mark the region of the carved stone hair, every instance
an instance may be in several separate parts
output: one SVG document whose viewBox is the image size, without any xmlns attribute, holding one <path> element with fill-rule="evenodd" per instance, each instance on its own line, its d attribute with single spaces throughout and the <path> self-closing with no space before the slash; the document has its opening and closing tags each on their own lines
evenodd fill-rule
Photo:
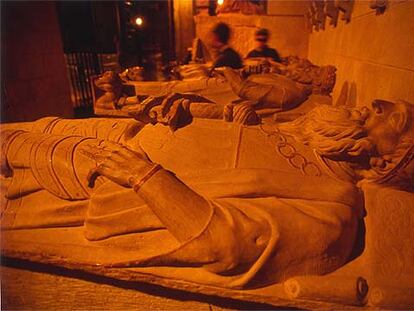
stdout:
<svg viewBox="0 0 414 311">
<path fill-rule="evenodd" d="M 409 191 L 414 191 L 414 140 L 405 138 L 400 143 L 397 147 L 395 153 L 390 157 L 394 160 L 383 167 L 373 165 L 369 175 L 366 179 L 367 182 L 373 182 Z"/>
<path fill-rule="evenodd" d="M 325 105 L 320 105 L 305 115 L 291 122 L 280 125 L 280 129 L 284 132 L 291 135 L 303 143 L 312 147 L 320 154 L 327 157 L 346 157 L 346 158 L 358 156 L 371 151 L 373 146 L 369 139 L 363 126 L 361 120 L 353 119 L 351 117 L 350 111 L 344 108 Z"/>
</svg>

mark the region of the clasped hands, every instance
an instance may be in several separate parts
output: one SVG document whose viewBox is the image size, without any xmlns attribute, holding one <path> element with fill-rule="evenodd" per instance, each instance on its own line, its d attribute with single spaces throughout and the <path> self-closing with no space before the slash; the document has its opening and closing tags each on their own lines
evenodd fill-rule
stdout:
<svg viewBox="0 0 414 311">
<path fill-rule="evenodd" d="M 135 105 L 131 105 L 128 109 L 128 113 L 137 120 L 146 123 L 152 123 L 150 124 L 160 123 L 169 126 L 172 130 L 176 130 L 178 128 L 191 122 L 192 117 L 190 111 L 190 103 L 196 101 L 207 101 L 199 95 L 175 93 L 168 96 L 154 96 L 149 97 L 140 103 Z"/>
</svg>

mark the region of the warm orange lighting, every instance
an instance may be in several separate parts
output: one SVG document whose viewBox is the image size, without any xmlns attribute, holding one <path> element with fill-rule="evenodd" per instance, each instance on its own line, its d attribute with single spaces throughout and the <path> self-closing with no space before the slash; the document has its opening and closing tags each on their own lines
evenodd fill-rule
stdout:
<svg viewBox="0 0 414 311">
<path fill-rule="evenodd" d="M 224 2 L 224 0 L 217 0 L 217 3 L 218 5 L 222 5 Z"/>
<path fill-rule="evenodd" d="M 137 17 L 135 20 L 136 25 L 138 26 L 142 26 L 143 22 L 143 19 L 141 17 Z"/>
</svg>

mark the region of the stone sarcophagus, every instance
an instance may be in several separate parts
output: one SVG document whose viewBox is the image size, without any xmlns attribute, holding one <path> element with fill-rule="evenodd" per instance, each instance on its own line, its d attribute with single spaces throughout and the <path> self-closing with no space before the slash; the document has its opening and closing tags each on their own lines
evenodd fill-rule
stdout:
<svg viewBox="0 0 414 311">
<path fill-rule="evenodd" d="M 375 100 L 370 108 L 352 109 L 322 104 L 288 122 L 258 118 L 257 107 L 238 105 L 221 109 L 229 122 L 216 118 L 199 118 L 190 107 L 201 103 L 197 98 L 175 95 L 169 98 L 151 99 L 135 114 L 136 119 L 99 118 L 82 120 L 66 120 L 50 117 L 27 124 L 2 125 L 2 254 L 9 260 L 17 259 L 75 270 L 128 282 L 144 282 L 187 291 L 285 307 L 316 308 L 345 308 L 370 306 L 409 308 L 413 306 L 414 276 L 411 265 L 414 258 L 413 249 L 407 241 L 413 233 L 414 127 L 414 106 L 408 103 Z M 210 107 L 212 102 L 202 103 Z"/>
</svg>

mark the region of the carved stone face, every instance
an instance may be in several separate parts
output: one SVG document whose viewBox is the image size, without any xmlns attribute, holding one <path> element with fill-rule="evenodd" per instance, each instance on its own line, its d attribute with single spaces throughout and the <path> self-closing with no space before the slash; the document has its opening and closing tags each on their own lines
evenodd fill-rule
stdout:
<svg viewBox="0 0 414 311">
<path fill-rule="evenodd" d="M 117 92 L 121 91 L 122 87 L 122 82 L 119 77 L 115 72 L 111 71 L 107 71 L 99 78 L 95 81 L 95 85 L 101 89 L 107 92 Z"/>
<path fill-rule="evenodd" d="M 408 124 L 412 122 L 412 121 L 408 113 L 406 104 L 402 103 L 394 103 L 382 100 L 374 100 L 372 104 L 372 109 L 367 114 L 365 125 L 368 135 L 371 140 L 376 146 L 378 154 L 382 156 L 393 153 L 401 138 L 407 131 Z"/>
</svg>

